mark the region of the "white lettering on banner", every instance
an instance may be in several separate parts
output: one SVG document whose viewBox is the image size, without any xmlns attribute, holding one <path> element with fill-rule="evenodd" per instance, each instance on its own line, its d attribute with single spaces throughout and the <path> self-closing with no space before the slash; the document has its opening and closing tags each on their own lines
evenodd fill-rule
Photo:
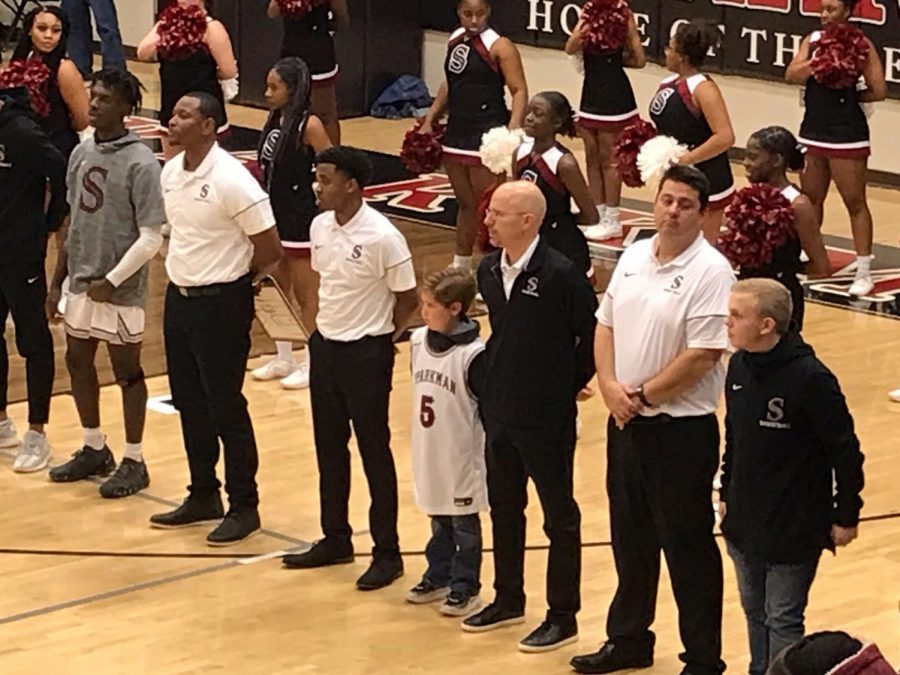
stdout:
<svg viewBox="0 0 900 675">
<path fill-rule="evenodd" d="M 767 31 L 763 29 L 755 29 L 744 27 L 741 36 L 745 38 L 748 34 L 751 35 L 749 56 L 747 58 L 747 63 L 760 64 L 759 53 L 759 38 L 762 37 L 763 41 L 767 41 Z"/>
<path fill-rule="evenodd" d="M 885 50 L 885 73 L 887 82 L 900 83 L 900 48 L 895 48 L 887 47 Z M 900 0 L 898 0 L 898 4 L 900 4 Z"/>
<path fill-rule="evenodd" d="M 529 19 L 528 30 L 540 30 L 547 33 L 552 33 L 552 20 L 551 13 L 553 4 L 552 0 L 529 0 Z M 543 20 L 543 27 L 539 29 L 538 24 L 539 19 Z M 539 11 L 542 6 L 543 11 Z"/>
<path fill-rule="evenodd" d="M 575 4 L 567 4 L 562 11 L 560 21 L 561 27 L 564 33 L 569 36 L 571 35 L 580 17 L 581 8 Z"/>
<path fill-rule="evenodd" d="M 776 51 L 774 65 L 780 67 L 786 66 L 798 52 L 802 41 L 802 36 L 798 35 L 791 35 L 791 47 L 786 47 L 785 42 L 788 35 L 784 33 L 775 33 L 776 43 Z"/>
<path fill-rule="evenodd" d="M 638 32 L 642 37 L 641 43 L 644 47 L 648 47 L 651 41 L 647 34 L 647 30 L 650 23 L 650 17 L 648 14 L 634 13 L 634 16 Z"/>
</svg>

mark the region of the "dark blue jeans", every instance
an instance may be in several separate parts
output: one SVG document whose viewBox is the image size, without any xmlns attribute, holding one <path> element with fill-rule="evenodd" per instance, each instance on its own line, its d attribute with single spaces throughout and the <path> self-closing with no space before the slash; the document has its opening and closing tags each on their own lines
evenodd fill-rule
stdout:
<svg viewBox="0 0 900 675">
<path fill-rule="evenodd" d="M 449 586 L 450 590 L 468 596 L 475 596 L 480 590 L 480 571 L 482 559 L 482 537 L 480 517 L 477 513 L 463 516 L 431 516 L 432 536 L 426 547 L 426 558 L 429 566 L 424 575 L 424 580 L 437 586 Z"/>
<path fill-rule="evenodd" d="M 103 68 L 116 68 L 125 70 L 126 65 L 122 42 L 114 0 L 61 0 L 61 7 L 70 20 L 70 33 L 68 37 L 67 46 L 69 56 L 83 76 L 88 77 L 93 71 L 93 32 L 91 20 L 92 11 L 101 43 Z"/>
<path fill-rule="evenodd" d="M 798 563 L 770 563 L 749 559 L 728 541 L 727 548 L 735 566 L 742 606 L 747 620 L 751 657 L 749 668 L 750 675 L 765 675 L 769 665 L 780 651 L 803 638 L 804 634 L 804 615 L 810 588 L 815 577 L 820 556 L 807 561 Z"/>
</svg>

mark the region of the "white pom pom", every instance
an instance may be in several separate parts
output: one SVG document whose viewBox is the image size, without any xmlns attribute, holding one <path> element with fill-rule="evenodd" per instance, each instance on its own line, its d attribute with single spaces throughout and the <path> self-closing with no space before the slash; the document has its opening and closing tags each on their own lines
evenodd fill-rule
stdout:
<svg viewBox="0 0 900 675">
<path fill-rule="evenodd" d="M 239 92 L 239 85 L 238 76 L 225 80 L 218 80 L 223 92 L 223 97 L 226 102 L 229 102 L 236 98 Z"/>
<path fill-rule="evenodd" d="M 493 173 L 500 174 L 511 171 L 511 166 L 513 155 L 521 144 L 525 133 L 520 129 L 510 130 L 505 127 L 497 127 L 483 134 L 479 155 L 484 166 Z"/>
<path fill-rule="evenodd" d="M 657 187 L 665 171 L 688 152 L 688 148 L 671 137 L 661 135 L 647 141 L 642 147 L 637 158 L 637 165 L 644 183 L 652 188 Z"/>
</svg>

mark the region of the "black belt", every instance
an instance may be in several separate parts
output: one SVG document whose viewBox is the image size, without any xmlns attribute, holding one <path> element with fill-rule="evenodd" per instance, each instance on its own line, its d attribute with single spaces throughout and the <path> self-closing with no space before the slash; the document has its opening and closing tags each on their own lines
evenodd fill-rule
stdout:
<svg viewBox="0 0 900 675">
<path fill-rule="evenodd" d="M 715 413 L 711 413 L 706 415 L 694 416 L 680 416 L 676 417 L 666 413 L 662 413 L 654 416 L 647 416 L 637 415 L 628 422 L 628 425 L 645 426 L 653 426 L 669 424 L 675 422 L 681 422 L 699 420 L 710 417 L 715 417 Z"/>
<path fill-rule="evenodd" d="M 252 279 L 252 274 L 248 273 L 233 281 L 200 286 L 179 286 L 173 283 L 170 284 L 176 292 L 182 296 L 190 298 L 203 297 L 212 297 L 220 295 L 235 287 L 249 284 Z"/>
</svg>

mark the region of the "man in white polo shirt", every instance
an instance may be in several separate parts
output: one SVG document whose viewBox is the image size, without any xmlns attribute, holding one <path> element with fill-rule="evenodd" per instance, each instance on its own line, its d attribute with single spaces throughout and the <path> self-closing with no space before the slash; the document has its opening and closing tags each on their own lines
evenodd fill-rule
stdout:
<svg viewBox="0 0 900 675">
<path fill-rule="evenodd" d="M 679 612 L 679 628 L 684 647 L 682 675 L 718 675 L 726 666 L 721 660 L 722 560 L 713 536 L 712 483 L 718 464 L 719 432 L 715 413 L 723 388 L 725 370 L 720 357 L 728 344 L 726 323 L 733 273 L 726 259 L 704 240 L 701 227 L 709 196 L 709 181 L 694 167 L 674 166 L 664 176 L 653 208 L 658 235 L 629 247 L 621 257 L 598 312 L 595 352 L 600 390 L 611 415 L 607 428 L 608 458 L 607 481 L 613 549 L 619 585 L 607 617 L 608 642 L 596 653 L 573 658 L 572 666 L 579 673 L 607 673 L 623 669 L 649 667 L 653 662 L 654 635 L 650 630 L 654 618 L 660 567 L 660 550 L 664 551 Z"/>
<path fill-rule="evenodd" d="M 359 590 L 373 590 L 387 586 L 403 574 L 397 531 L 397 480 L 390 442 L 388 415 L 394 357 L 393 341 L 404 330 L 418 303 L 412 257 L 403 235 L 383 216 L 363 202 L 362 191 L 371 179 L 372 167 L 363 151 L 338 146 L 318 154 L 316 195 L 324 212 L 313 220 L 310 234 L 312 267 L 320 275 L 317 329 L 310 338 L 310 387 L 315 441 L 320 478 L 320 514 L 324 537 L 305 553 L 284 556 L 285 567 L 306 568 L 353 562 L 352 531 L 347 514 L 350 489 L 350 456 L 348 446 L 352 422 L 371 495 L 370 529 L 374 543 L 372 566 L 356 581 Z"/>
<path fill-rule="evenodd" d="M 188 498 L 175 511 L 151 516 L 152 527 L 179 528 L 222 520 L 206 539 L 210 546 L 226 546 L 243 540 L 260 529 L 256 477 L 258 456 L 253 428 L 242 389 L 250 345 L 250 332 L 254 311 L 252 282 L 275 267 L 283 255 L 268 197 L 244 166 L 216 143 L 216 121 L 221 115 L 221 104 L 209 94 L 191 93 L 178 100 L 169 126 L 170 142 L 183 151 L 163 168 L 162 183 L 171 236 L 166 262 L 170 282 L 165 299 L 164 330 L 169 379 L 174 405 L 179 411 L 191 478 Z M 220 440 L 224 451 L 229 511 L 224 515 L 216 472 Z"/>
</svg>

